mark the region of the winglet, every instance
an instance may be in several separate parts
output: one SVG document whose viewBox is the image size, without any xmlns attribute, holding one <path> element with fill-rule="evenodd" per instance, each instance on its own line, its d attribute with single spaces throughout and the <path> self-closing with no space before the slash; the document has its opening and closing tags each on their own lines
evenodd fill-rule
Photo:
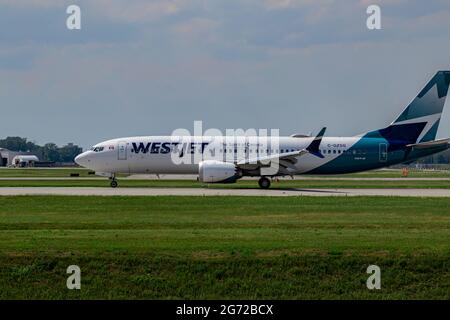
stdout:
<svg viewBox="0 0 450 320">
<path fill-rule="evenodd" d="M 326 130 L 326 127 L 323 127 L 318 134 L 311 143 L 306 149 L 309 152 L 320 158 L 324 158 L 324 157 L 320 151 L 319 148 L 321 142 L 323 137 Z"/>
</svg>

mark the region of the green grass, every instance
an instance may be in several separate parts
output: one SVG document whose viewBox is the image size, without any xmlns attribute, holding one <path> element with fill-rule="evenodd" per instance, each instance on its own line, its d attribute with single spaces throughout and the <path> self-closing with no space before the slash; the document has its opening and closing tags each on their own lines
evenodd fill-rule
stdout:
<svg viewBox="0 0 450 320">
<path fill-rule="evenodd" d="M 22 168 L 0 168 L 0 177 L 4 178 L 13 177 L 24 177 L 22 178 L 29 177 L 70 177 L 71 173 L 79 174 L 81 178 L 82 177 L 96 177 L 88 174 L 90 170 L 82 168 Z"/>
<path fill-rule="evenodd" d="M 80 174 L 80 177 L 96 177 L 88 174 L 90 170 L 82 168 L 0 168 L 0 178 L 17 177 L 69 177 L 71 173 L 76 173 Z M 336 177 L 359 178 L 397 178 L 402 177 L 402 170 L 398 169 L 391 169 L 389 170 L 375 170 L 358 173 L 339 175 L 335 175 L 321 176 L 331 178 Z M 450 178 L 450 170 L 410 170 L 408 177 L 415 178 Z"/>
<path fill-rule="evenodd" d="M 280 189 L 286 189 L 331 188 L 421 188 L 450 188 L 450 181 L 442 180 L 397 180 L 393 181 L 375 180 L 317 180 L 305 178 L 306 179 L 294 180 L 280 180 L 280 182 L 273 182 L 271 188 Z M 259 188 L 256 180 L 240 180 L 234 184 L 208 184 L 190 180 L 142 180 L 118 179 L 119 187 L 124 188 L 136 187 L 153 188 L 226 188 L 244 189 L 249 188 Z M 73 180 L 0 180 L 0 187 L 109 187 L 109 181 L 105 179 L 79 180 L 75 179 Z"/>
<path fill-rule="evenodd" d="M 308 299 L 313 298 L 416 299 L 450 299 L 450 198 L 353 197 L 349 198 L 323 197 L 299 197 L 277 198 L 255 197 L 95 197 L 18 196 L 0 198 L 0 299 L 25 298 L 53 299 L 58 298 L 136 298 L 140 299 L 165 298 L 240 298 Z M 365 287 L 366 269 L 369 264 L 380 265 L 382 272 L 382 291 L 370 291 Z M 78 264 L 82 271 L 82 291 L 72 291 L 65 288 L 66 269 L 69 264 Z"/>
</svg>

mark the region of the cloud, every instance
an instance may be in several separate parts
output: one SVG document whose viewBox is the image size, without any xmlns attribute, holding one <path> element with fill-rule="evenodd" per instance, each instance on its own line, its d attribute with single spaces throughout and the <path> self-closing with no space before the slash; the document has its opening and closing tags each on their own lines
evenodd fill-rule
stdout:
<svg viewBox="0 0 450 320">
<path fill-rule="evenodd" d="M 173 26 L 171 30 L 178 36 L 187 41 L 197 40 L 198 41 L 214 41 L 214 39 L 218 39 L 214 36 L 215 32 L 215 29 L 219 26 L 219 22 L 215 20 L 206 18 L 196 18 L 198 17 L 185 21 L 184 21 Z"/>
<path fill-rule="evenodd" d="M 334 0 L 265 0 L 264 3 L 267 9 L 281 9 L 294 8 L 310 6 L 326 6 L 331 4 L 336 1 Z"/>
<path fill-rule="evenodd" d="M 0 29 L 8 31 L 0 33 L 0 95 L 5 109 L 2 129 L 7 135 L 23 134 L 43 142 L 54 140 L 58 143 L 76 140 L 86 146 L 105 138 L 135 134 L 167 134 L 179 126 L 186 126 L 196 119 L 206 120 L 206 126 L 227 127 L 281 127 L 287 132 L 316 130 L 317 123 L 329 124 L 334 133 L 351 134 L 368 126 L 378 127 L 391 119 L 420 88 L 428 75 L 438 68 L 448 67 L 450 8 L 448 1 L 382 0 L 382 31 L 369 31 L 366 27 L 365 1 L 299 0 L 192 1 L 140 0 L 76 0 L 82 10 L 82 31 L 68 31 L 65 26 L 66 15 L 65 8 L 74 1 L 0 0 Z M 342 126 L 350 114 L 355 115 L 354 127 Z"/>
<path fill-rule="evenodd" d="M 68 16 L 64 8 L 49 4 L 45 1 L 30 1 L 28 5 L 18 5 L 3 1 L 0 5 L 0 29 L 5 31 L 0 34 L 0 50 L 5 58 L 7 52 L 14 52 L 19 55 L 12 60 L 18 60 L 20 56 L 28 55 L 31 59 L 23 59 L 23 63 L 9 63 L 4 61 L 0 64 L 0 68 L 8 63 L 8 67 L 21 66 L 30 66 L 35 57 L 45 52 L 50 48 L 55 48 L 80 44 L 80 45 L 90 43 L 94 44 L 127 43 L 137 39 L 139 31 L 138 26 L 117 21 L 113 21 L 103 16 L 97 16 L 88 10 L 82 11 L 82 30 L 73 31 L 66 28 L 66 20 Z"/>
<path fill-rule="evenodd" d="M 19 47 L 0 47 L 0 69 L 13 70 L 23 70 L 31 68 L 35 61 L 37 57 L 36 51 L 33 47 L 25 46 Z"/>
<path fill-rule="evenodd" d="M 39 7 L 63 7 L 64 5 L 64 1 L 42 0 L 23 0 L 19 1 L 13 0 L 0 0 L 0 5 L 4 5 L 12 7 L 24 8 Z"/>
<path fill-rule="evenodd" d="M 189 1 L 181 0 L 156 0 L 152 1 L 136 0 L 121 1 L 119 0 L 98 0 L 94 3 L 90 2 L 87 6 L 94 9 L 98 12 L 107 16 L 112 19 L 128 22 L 147 22 L 164 18 L 179 13 L 184 8 L 189 5 Z"/>
<path fill-rule="evenodd" d="M 370 0 L 360 0 L 359 4 L 360 3 L 363 6 L 367 6 L 375 4 L 379 6 L 398 5 L 402 5 L 406 4 L 406 3 L 411 0 L 376 0 L 378 1 Z"/>
</svg>

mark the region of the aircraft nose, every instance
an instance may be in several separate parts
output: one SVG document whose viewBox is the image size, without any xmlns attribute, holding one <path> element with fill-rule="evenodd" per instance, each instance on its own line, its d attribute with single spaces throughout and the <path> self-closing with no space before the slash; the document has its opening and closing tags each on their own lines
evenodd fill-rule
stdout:
<svg viewBox="0 0 450 320">
<path fill-rule="evenodd" d="M 86 166 L 88 162 L 87 152 L 84 152 L 75 157 L 74 162 L 83 167 L 87 167 Z"/>
</svg>

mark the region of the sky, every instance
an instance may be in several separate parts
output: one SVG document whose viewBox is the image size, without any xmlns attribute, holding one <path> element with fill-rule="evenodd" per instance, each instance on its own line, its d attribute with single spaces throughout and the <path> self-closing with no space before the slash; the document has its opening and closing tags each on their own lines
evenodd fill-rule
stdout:
<svg viewBox="0 0 450 320">
<path fill-rule="evenodd" d="M 21 136 L 40 144 L 52 142 L 62 145 L 72 142 L 87 148 L 96 143 L 112 138 L 141 135 L 170 135 L 175 129 L 184 128 L 192 132 L 195 120 L 203 120 L 203 128 L 234 129 L 279 129 L 282 136 L 297 133 L 316 133 L 324 126 L 328 127 L 327 135 L 338 136 L 354 135 L 386 126 L 396 117 L 438 70 L 450 69 L 450 1 L 445 0 L 205 0 L 0 0 L 0 137 Z M 73 3 L 81 8 L 81 30 L 68 30 L 66 8 Z M 381 10 L 381 30 L 369 30 L 366 25 L 368 5 L 377 4 Z M 447 102 L 437 137 L 450 137 L 450 106 Z"/>
</svg>

